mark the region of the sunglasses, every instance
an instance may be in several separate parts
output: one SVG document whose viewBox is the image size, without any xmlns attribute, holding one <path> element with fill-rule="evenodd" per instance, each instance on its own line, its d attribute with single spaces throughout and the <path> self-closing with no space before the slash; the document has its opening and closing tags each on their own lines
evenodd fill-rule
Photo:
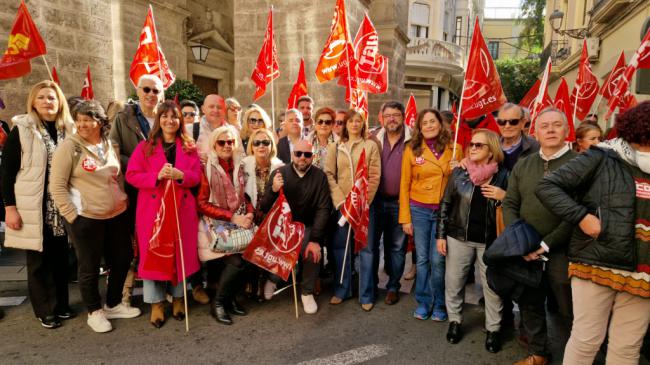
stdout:
<svg viewBox="0 0 650 365">
<path fill-rule="evenodd" d="M 304 154 L 304 157 L 308 159 L 312 157 L 313 156 L 313 152 L 295 151 L 294 150 L 294 154 L 296 158 L 301 158 Z"/>
<path fill-rule="evenodd" d="M 216 143 L 218 146 L 223 147 L 226 145 L 230 146 L 234 145 L 235 141 L 234 139 L 231 139 L 227 140 L 217 140 Z"/>
<path fill-rule="evenodd" d="M 474 148 L 481 149 L 485 146 L 487 146 L 487 144 L 478 142 L 470 142 L 469 145 L 470 148 Z"/>
<path fill-rule="evenodd" d="M 195 112 L 184 112 L 182 113 L 183 117 L 194 117 L 198 114 Z"/>
<path fill-rule="evenodd" d="M 257 124 L 260 125 L 264 124 L 264 120 L 262 119 L 249 118 L 248 121 L 248 123 L 253 125 Z"/>
<path fill-rule="evenodd" d="M 501 126 L 506 126 L 504 125 L 508 124 L 511 126 L 515 126 L 519 124 L 520 123 L 520 119 L 497 119 L 497 124 Z"/>
<path fill-rule="evenodd" d="M 269 140 L 255 140 L 251 142 L 254 147 L 258 147 L 261 145 L 265 146 L 267 147 L 271 145 L 271 141 Z"/>
<path fill-rule="evenodd" d="M 324 124 L 328 126 L 332 124 L 332 120 L 325 120 L 319 119 L 317 122 L 317 124 L 322 125 Z"/>
<path fill-rule="evenodd" d="M 158 95 L 160 92 L 160 90 L 154 88 L 146 87 L 142 87 L 142 91 L 143 90 L 145 94 L 153 93 L 154 95 Z"/>
<path fill-rule="evenodd" d="M 342 126 L 344 125 L 344 121 L 342 120 L 336 120 L 335 123 L 337 126 Z"/>
</svg>

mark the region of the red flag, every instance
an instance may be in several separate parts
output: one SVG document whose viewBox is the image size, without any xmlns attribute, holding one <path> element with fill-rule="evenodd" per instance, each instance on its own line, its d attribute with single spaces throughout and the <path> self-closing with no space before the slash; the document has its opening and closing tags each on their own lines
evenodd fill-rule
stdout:
<svg viewBox="0 0 650 365">
<path fill-rule="evenodd" d="M 598 80 L 591 69 L 587 49 L 586 40 L 583 40 L 583 46 L 578 73 L 575 85 L 572 91 L 570 99 L 571 103 L 575 109 L 575 114 L 578 120 L 584 119 L 589 112 L 594 101 L 597 96 L 599 89 Z M 576 103 L 576 93 L 579 92 Z"/>
<path fill-rule="evenodd" d="M 304 224 L 292 221 L 292 216 L 290 207 L 281 188 L 278 198 L 252 239 L 243 254 L 243 258 L 252 263 L 280 277 L 286 281 L 295 265 L 298 259 L 300 252 L 305 230 Z"/>
<path fill-rule="evenodd" d="M 321 54 L 315 73 L 320 83 L 330 81 L 341 73 L 341 68 L 347 68 L 349 62 L 348 58 L 353 58 L 348 49 L 349 39 L 345 6 L 343 0 L 337 0 L 331 26 L 330 34 Z"/>
<path fill-rule="evenodd" d="M 600 89 L 600 93 L 605 99 L 609 100 L 611 97 L 618 81 L 623 75 L 626 68 L 625 58 L 624 51 L 622 51 L 615 65 Z"/>
<path fill-rule="evenodd" d="M 177 223 L 178 219 L 176 208 L 180 203 L 179 200 L 180 194 L 177 195 L 172 185 L 175 183 L 171 180 L 166 180 L 166 183 L 159 189 L 162 189 L 162 199 L 153 225 L 151 237 L 148 243 L 148 252 L 144 259 L 143 268 L 148 271 L 153 271 L 162 275 L 164 279 L 170 281 L 175 285 L 178 281 L 178 277 L 176 265 L 176 254 L 180 247 L 178 240 L 179 236 L 178 227 Z"/>
<path fill-rule="evenodd" d="M 364 119 L 368 119 L 368 105 L 367 96 L 365 92 L 358 89 L 352 89 L 352 93 L 350 103 L 350 108 L 355 110 L 363 115 Z"/>
<path fill-rule="evenodd" d="M 479 26 L 478 17 L 476 17 L 464 82 L 462 110 L 459 113 L 462 119 L 471 120 L 483 115 L 491 112 L 497 109 L 507 101 L 503 91 L 498 73 L 486 45 Z"/>
<path fill-rule="evenodd" d="M 157 33 L 152 8 L 150 4 L 144 25 L 140 35 L 139 45 L 131 65 L 129 73 L 133 85 L 136 86 L 141 76 L 146 74 L 157 75 L 161 80 L 165 90 L 175 82 L 175 75 L 170 69 L 162 50 L 158 42 Z"/>
<path fill-rule="evenodd" d="M 90 100 L 94 99 L 94 94 L 89 65 L 87 68 L 87 73 L 83 83 L 83 85 L 81 93 L 81 97 L 85 100 Z"/>
<path fill-rule="evenodd" d="M 277 49 L 275 44 L 273 32 L 273 9 L 271 8 L 269 12 L 267 23 L 267 27 L 263 44 L 258 57 L 255 69 L 253 71 L 251 78 L 257 87 L 253 97 L 254 101 L 263 96 L 266 90 L 266 85 L 279 76 L 279 70 Z"/>
<path fill-rule="evenodd" d="M 415 99 L 412 93 L 411 93 L 406 106 L 405 113 L 405 117 L 404 119 L 406 126 L 412 129 L 415 124 L 417 116 L 417 107 Z"/>
<path fill-rule="evenodd" d="M 46 54 L 46 46 L 28 11 L 24 1 L 21 1 L 17 14 L 8 39 L 8 46 L 0 62 L 0 79 L 8 79 L 21 77 L 31 72 L 31 66 L 30 61 L 32 58 Z"/>
<path fill-rule="evenodd" d="M 297 101 L 299 98 L 308 94 L 305 72 L 304 67 L 304 60 L 305 59 L 301 58 L 301 62 L 297 79 L 292 88 L 288 101 L 287 109 L 297 108 Z"/>
<path fill-rule="evenodd" d="M 366 154 L 364 149 L 361 153 L 356 169 L 354 180 L 355 182 L 351 190 L 348 194 L 340 210 L 342 215 L 339 225 L 343 226 L 345 221 L 349 222 L 351 228 L 354 232 L 355 246 L 354 252 L 357 253 L 367 245 L 369 218 L 368 189 L 368 169 L 366 163 Z"/>
<path fill-rule="evenodd" d="M 548 84 L 552 66 L 551 62 L 551 58 L 549 57 L 541 80 L 537 95 L 533 104 L 531 111 L 531 127 L 528 134 L 534 134 L 535 122 L 536 118 L 540 111 L 547 107 L 546 100 L 551 98 L 548 95 Z M 548 105 L 552 105 L 552 101 L 551 103 Z"/>
<path fill-rule="evenodd" d="M 60 82 L 55 66 L 53 66 L 52 69 L 52 76 L 53 80 L 56 84 L 60 86 Z"/>
<path fill-rule="evenodd" d="M 349 80 L 347 68 L 341 68 L 341 76 L 339 79 L 338 84 L 342 86 L 349 86 L 364 91 L 378 94 L 386 92 L 388 85 L 388 59 L 379 54 L 379 43 L 377 31 L 366 13 L 355 37 L 353 46 L 350 66 L 352 75 Z"/>
<path fill-rule="evenodd" d="M 622 113 L 635 106 L 639 103 L 638 102 L 635 96 L 628 91 L 622 99 L 622 104 L 619 104 L 619 112 Z"/>
<path fill-rule="evenodd" d="M 569 134 L 566 140 L 568 142 L 574 142 L 576 138 L 575 135 L 575 130 L 572 112 L 569 95 L 569 89 L 566 80 L 562 76 L 561 82 L 556 93 L 554 101 L 554 106 L 565 113 L 568 122 L 569 128 Z"/>
<path fill-rule="evenodd" d="M 176 94 L 175 95 L 173 100 L 177 107 L 180 109 L 179 93 L 178 95 L 178 93 Z"/>
<path fill-rule="evenodd" d="M 5 131 L 1 126 L 0 129 L 0 149 L 2 149 L 3 148 L 6 141 L 8 137 L 7 133 Z"/>
<path fill-rule="evenodd" d="M 623 105 L 625 103 L 624 99 L 629 87 L 632 78 L 637 68 L 650 68 L 650 27 L 644 37 L 639 48 L 637 50 L 631 59 L 623 74 L 619 79 L 608 103 L 608 110 L 605 117 L 606 121 L 618 106 Z"/>
<path fill-rule="evenodd" d="M 532 112 L 535 101 L 539 92 L 541 82 L 538 78 L 535 83 L 522 99 L 519 103 L 519 106 L 526 108 L 531 112 Z M 553 104 L 553 102 L 547 92 L 543 97 L 542 102 L 542 109 Z"/>
</svg>

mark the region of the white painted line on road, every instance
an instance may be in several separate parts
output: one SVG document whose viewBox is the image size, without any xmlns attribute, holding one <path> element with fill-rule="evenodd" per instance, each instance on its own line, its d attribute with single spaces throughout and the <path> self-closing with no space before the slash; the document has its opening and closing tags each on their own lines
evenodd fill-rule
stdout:
<svg viewBox="0 0 650 365">
<path fill-rule="evenodd" d="M 386 345 L 368 345 L 333 355 L 302 362 L 296 365 L 349 365 L 362 363 L 372 359 L 384 356 L 388 354 L 390 347 Z"/>
<path fill-rule="evenodd" d="M 17 306 L 21 304 L 25 301 L 26 297 L 27 296 L 16 296 L 12 297 L 0 297 L 0 306 Z"/>
</svg>

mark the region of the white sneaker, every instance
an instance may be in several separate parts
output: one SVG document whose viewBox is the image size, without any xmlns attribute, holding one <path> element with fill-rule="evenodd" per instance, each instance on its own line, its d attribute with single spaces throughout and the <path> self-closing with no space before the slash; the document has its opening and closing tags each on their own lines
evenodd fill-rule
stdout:
<svg viewBox="0 0 650 365">
<path fill-rule="evenodd" d="M 318 307 L 313 295 L 301 295 L 301 299 L 303 306 L 304 312 L 307 314 L 315 314 L 317 311 Z"/>
<path fill-rule="evenodd" d="M 267 300 L 271 300 L 274 295 L 274 293 L 276 289 L 276 284 L 270 280 L 267 280 L 264 286 L 264 299 Z"/>
<path fill-rule="evenodd" d="M 138 317 L 141 313 L 140 309 L 131 306 L 124 303 L 121 303 L 112 308 L 107 307 L 109 306 L 104 305 L 103 310 L 107 319 L 118 319 L 133 318 Z"/>
<path fill-rule="evenodd" d="M 106 315 L 102 309 L 100 309 L 88 314 L 87 324 L 92 328 L 95 332 L 100 333 L 108 332 L 112 330 L 112 326 L 106 317 Z"/>
</svg>

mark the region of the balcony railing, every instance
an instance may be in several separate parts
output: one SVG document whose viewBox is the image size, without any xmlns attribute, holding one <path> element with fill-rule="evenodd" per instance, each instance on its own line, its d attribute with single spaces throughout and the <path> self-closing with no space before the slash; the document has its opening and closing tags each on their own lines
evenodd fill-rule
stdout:
<svg viewBox="0 0 650 365">
<path fill-rule="evenodd" d="M 426 38 L 413 38 L 407 48 L 407 62 L 416 63 L 425 66 L 429 65 L 433 67 L 447 67 L 451 69 L 458 69 L 462 70 L 464 66 L 464 50 L 459 46 L 453 43 Z"/>
<path fill-rule="evenodd" d="M 567 40 L 552 40 L 545 48 L 542 52 L 540 56 L 540 68 L 543 70 L 549 57 L 551 57 L 551 61 L 553 66 L 560 64 L 560 63 L 571 55 L 571 49 Z"/>
</svg>

